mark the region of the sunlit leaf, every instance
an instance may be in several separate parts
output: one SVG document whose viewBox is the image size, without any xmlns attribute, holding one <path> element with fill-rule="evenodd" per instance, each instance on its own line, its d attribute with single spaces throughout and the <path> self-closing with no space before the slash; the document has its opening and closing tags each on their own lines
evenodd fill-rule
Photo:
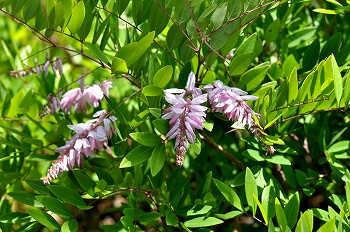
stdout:
<svg viewBox="0 0 350 232">
<path fill-rule="evenodd" d="M 72 10 L 72 14 L 70 19 L 68 25 L 67 25 L 72 34 L 75 34 L 80 28 L 84 20 L 85 16 L 85 8 L 84 1 L 79 1 L 74 7 Z"/>
</svg>

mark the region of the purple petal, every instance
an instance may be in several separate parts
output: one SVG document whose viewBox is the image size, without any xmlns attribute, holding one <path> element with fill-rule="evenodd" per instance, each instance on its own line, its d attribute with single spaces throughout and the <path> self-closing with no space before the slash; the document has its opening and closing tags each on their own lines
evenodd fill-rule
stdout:
<svg viewBox="0 0 350 232">
<path fill-rule="evenodd" d="M 190 92 L 192 92 L 194 90 L 195 84 L 195 80 L 196 78 L 194 73 L 192 72 L 191 72 L 188 77 L 187 83 L 185 89 Z"/>
<path fill-rule="evenodd" d="M 168 139 L 172 139 L 176 137 L 177 133 L 178 135 L 179 133 L 178 129 L 180 125 L 180 120 L 178 120 L 170 130 L 167 134 L 166 136 Z"/>
</svg>

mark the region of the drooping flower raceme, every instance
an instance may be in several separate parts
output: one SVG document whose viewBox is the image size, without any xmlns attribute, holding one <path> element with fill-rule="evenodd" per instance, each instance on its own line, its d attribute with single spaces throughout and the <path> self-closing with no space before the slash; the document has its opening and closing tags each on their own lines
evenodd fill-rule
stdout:
<svg viewBox="0 0 350 232">
<path fill-rule="evenodd" d="M 67 113 L 69 113 L 73 105 L 74 107 L 75 105 L 75 110 L 78 112 L 83 111 L 87 114 L 87 110 L 86 103 L 95 108 L 99 106 L 99 100 L 103 99 L 104 95 L 109 96 L 109 90 L 112 86 L 112 85 L 111 81 L 104 81 L 104 82 L 98 85 L 94 85 L 86 87 L 80 88 L 75 88 L 70 90 L 64 94 L 61 100 L 61 109 L 62 109 Z"/>
<path fill-rule="evenodd" d="M 251 115 L 255 114 L 258 118 L 260 116 L 253 111 L 245 101 L 246 100 L 255 100 L 258 98 L 255 96 L 247 95 L 247 92 L 237 88 L 225 86 L 220 80 L 216 80 L 213 85 L 209 84 L 203 88 L 208 92 L 209 100 L 213 112 L 220 112 L 224 114 L 227 118 L 234 121 L 243 126 L 250 128 L 255 124 L 255 122 Z"/>
<path fill-rule="evenodd" d="M 182 166 L 184 158 L 184 155 L 188 149 L 188 142 L 193 144 L 196 140 L 195 129 L 203 130 L 207 107 L 200 105 L 207 101 L 207 94 L 202 94 L 202 92 L 199 88 L 195 88 L 195 76 L 192 71 L 189 75 L 187 84 L 185 89 L 169 89 L 165 90 L 165 100 L 172 105 L 164 111 L 163 119 L 169 119 L 170 129 L 166 136 L 169 140 L 175 138 L 175 144 L 174 148 L 176 152 L 176 162 L 178 166 Z"/>
<path fill-rule="evenodd" d="M 114 124 L 117 118 L 113 116 L 106 118 L 107 113 L 104 109 L 94 114 L 95 119 L 91 120 L 86 123 L 82 123 L 75 125 L 69 125 L 68 128 L 75 131 L 76 133 L 65 145 L 56 149 L 56 153 L 57 152 L 61 153 L 56 160 L 49 169 L 45 178 L 42 178 L 44 184 L 50 184 L 52 179 L 56 178 L 65 171 L 71 170 L 75 167 L 80 167 L 84 165 L 84 157 L 94 157 L 97 152 L 104 150 L 104 148 L 108 148 L 107 140 L 112 137 L 112 134 L 116 134 L 116 131 L 114 127 Z"/>
</svg>

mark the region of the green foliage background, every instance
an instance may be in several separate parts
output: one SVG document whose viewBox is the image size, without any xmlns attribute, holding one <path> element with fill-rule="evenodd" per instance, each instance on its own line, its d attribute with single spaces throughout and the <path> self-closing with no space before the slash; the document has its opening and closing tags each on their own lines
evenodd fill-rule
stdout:
<svg viewBox="0 0 350 232">
<path fill-rule="evenodd" d="M 154 229 L 162 231 L 349 231 L 350 195 L 349 151 L 350 145 L 349 117 L 347 111 L 350 100 L 349 66 L 350 62 L 349 23 L 350 1 L 333 1 L 203 0 L 84 0 L 0 0 L 0 190 L 2 197 L 0 203 L 0 228 L 4 231 L 137 231 Z M 191 71 L 197 75 L 196 86 L 202 86 L 219 79 L 229 86 L 236 86 L 260 98 L 250 105 L 261 116 L 259 121 L 266 134 L 259 141 L 246 130 L 233 130 L 232 123 L 213 113 L 208 114 L 205 129 L 197 135 L 197 142 L 190 146 L 183 167 L 176 167 L 172 141 L 165 138 L 169 125 L 161 117 L 165 104 L 163 90 L 169 88 L 183 88 Z M 78 87 L 77 81 L 81 75 L 85 75 L 85 85 L 93 85 L 109 79 L 113 81 L 110 97 L 98 107 L 109 110 L 117 117 L 118 133 L 109 143 L 114 156 L 101 152 L 94 158 L 87 158 L 84 167 L 64 173 L 47 187 L 40 180 L 57 157 L 55 149 L 63 145 L 72 135 L 67 125 L 88 121 L 97 109 L 89 109 L 89 114 L 60 112 L 40 118 L 39 113 L 47 102 L 47 96 Z M 63 76 L 57 77 L 51 69 L 47 75 L 27 75 L 17 78 L 10 76 L 11 71 L 26 70 L 54 59 L 57 55 L 63 59 Z M 266 150 L 267 146 L 274 146 L 276 152 L 270 155 Z"/>
</svg>

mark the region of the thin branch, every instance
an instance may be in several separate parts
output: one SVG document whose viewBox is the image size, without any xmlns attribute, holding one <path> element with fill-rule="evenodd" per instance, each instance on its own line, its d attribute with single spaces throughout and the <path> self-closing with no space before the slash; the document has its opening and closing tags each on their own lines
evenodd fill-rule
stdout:
<svg viewBox="0 0 350 232">
<path fill-rule="evenodd" d="M 235 159 L 234 155 L 227 151 L 228 150 L 223 149 L 223 147 L 218 144 L 213 140 L 206 134 L 202 131 L 199 130 L 199 134 L 203 137 L 202 139 L 209 145 L 216 150 L 221 153 L 230 160 L 237 165 L 240 170 L 245 170 L 246 168 L 244 164 L 236 158 Z"/>
<path fill-rule="evenodd" d="M 288 109 L 294 107 L 298 107 L 304 105 L 310 104 L 318 102 L 323 102 L 321 101 L 330 100 L 326 98 L 322 99 L 314 100 L 312 100 L 308 102 L 301 102 L 296 104 L 283 107 L 274 109 L 270 112 L 274 112 L 280 110 Z"/>
<path fill-rule="evenodd" d="M 118 108 L 122 105 L 129 99 L 141 91 L 141 89 L 138 90 L 134 92 L 130 95 L 128 97 L 124 98 L 122 102 L 115 107 Z"/>
<path fill-rule="evenodd" d="M 11 19 L 25 27 L 30 31 L 42 41 L 49 43 L 53 46 L 54 46 L 54 43 L 50 40 L 44 35 L 39 31 L 22 21 L 14 16 L 14 15 L 7 12 L 2 9 L 0 9 L 0 12 L 2 12 L 11 18 Z"/>
<path fill-rule="evenodd" d="M 260 9 L 273 4 L 279 2 L 279 0 L 274 0 L 274 1 L 266 3 L 262 5 L 258 6 L 251 10 L 244 12 L 240 15 L 235 18 L 228 21 L 227 22 L 216 29 L 210 32 L 207 36 L 210 36 L 223 28 L 236 21 L 237 20 L 242 18 L 254 12 L 255 11 L 260 10 Z M 268 9 L 268 10 L 261 13 L 260 13 L 251 20 L 246 23 L 243 25 L 241 26 L 244 26 L 250 23 L 256 19 L 257 18 L 268 12 L 270 12 L 280 6 L 277 6 L 276 8 Z M 229 35 L 231 35 L 235 32 L 237 31 L 235 30 L 234 32 Z"/>
<path fill-rule="evenodd" d="M 138 27 L 129 22 L 121 17 L 106 9 L 98 6 L 95 7 L 98 9 L 103 10 L 115 17 L 122 21 L 126 24 L 132 27 L 136 30 L 142 33 L 144 32 Z M 183 64 L 169 51 L 167 52 L 179 65 L 183 66 Z M 153 38 L 153 42 L 157 45 L 163 50 L 165 50 L 165 48 L 158 42 L 154 39 Z"/>
<path fill-rule="evenodd" d="M 153 0 L 154 3 L 166 14 L 169 18 L 178 28 L 186 38 L 191 44 L 194 49 L 196 49 L 196 47 L 194 43 L 193 42 L 184 31 L 180 26 L 169 14 L 157 1 L 158 0 Z M 190 13 L 191 15 L 191 12 Z"/>
</svg>

